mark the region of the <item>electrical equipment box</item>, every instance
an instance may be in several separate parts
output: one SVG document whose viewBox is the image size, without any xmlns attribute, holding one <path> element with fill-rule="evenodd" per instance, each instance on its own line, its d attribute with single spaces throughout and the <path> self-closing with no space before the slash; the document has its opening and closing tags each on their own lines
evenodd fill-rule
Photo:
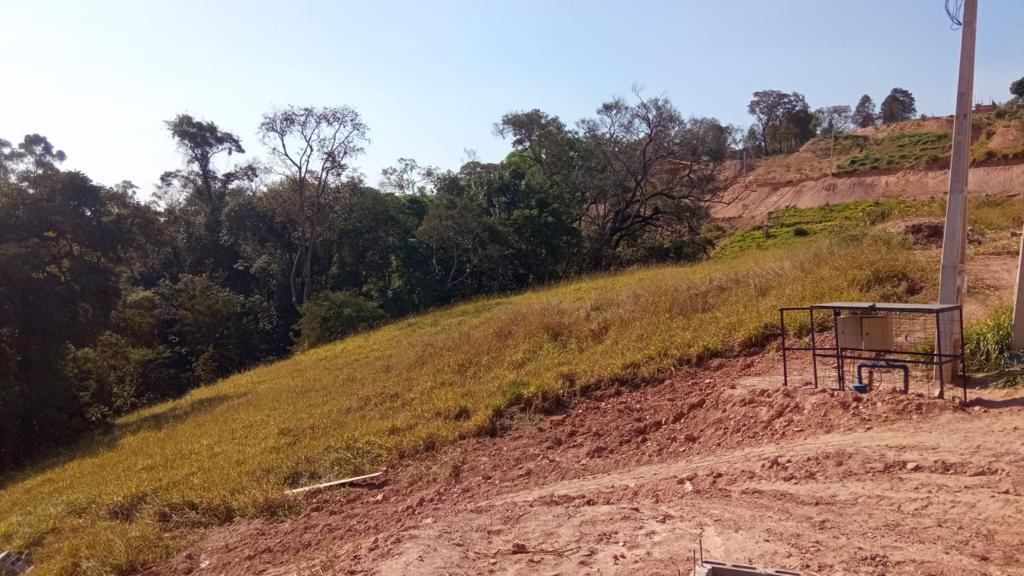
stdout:
<svg viewBox="0 0 1024 576">
<path fill-rule="evenodd" d="M 894 349 L 894 341 L 893 318 L 890 316 L 861 316 L 862 336 L 863 341 L 862 346 L 863 350 L 880 351 L 886 351 Z"/>
<path fill-rule="evenodd" d="M 875 351 L 893 350 L 894 340 L 893 320 L 891 316 L 883 315 L 854 315 L 840 316 L 837 320 L 839 347 L 846 349 L 855 349 Z"/>
<path fill-rule="evenodd" d="M 857 315 L 845 315 L 837 318 L 837 322 L 839 345 L 840 348 L 849 349 L 861 349 L 863 340 L 861 316 Z"/>
<path fill-rule="evenodd" d="M 836 301 L 800 307 L 779 308 L 784 386 L 792 384 L 790 354 L 810 353 L 811 359 L 804 382 L 810 381 L 816 388 L 823 382 L 833 390 L 851 389 L 858 392 L 867 392 L 877 388 L 886 388 L 892 372 L 901 377 L 903 393 L 912 391 L 944 397 L 946 388 L 959 377 L 963 402 L 967 401 L 967 385 L 962 308 L 956 304 L 897 303 Z M 800 316 L 799 331 L 791 334 L 787 328 L 788 316 Z"/>
</svg>

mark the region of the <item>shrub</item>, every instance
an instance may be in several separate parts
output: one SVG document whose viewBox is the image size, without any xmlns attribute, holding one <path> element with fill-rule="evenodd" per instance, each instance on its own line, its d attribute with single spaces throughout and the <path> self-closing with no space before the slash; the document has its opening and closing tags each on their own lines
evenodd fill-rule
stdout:
<svg viewBox="0 0 1024 576">
<path fill-rule="evenodd" d="M 1002 308 L 982 321 L 968 328 L 964 335 L 966 359 L 968 370 L 975 372 L 991 372 L 1000 370 L 1010 367 L 1013 363 L 1009 355 L 1013 351 L 1012 340 L 1012 311 L 1008 308 Z"/>
<path fill-rule="evenodd" d="M 315 295 L 303 306 L 298 326 L 300 333 L 298 340 L 299 348 L 308 349 L 338 339 L 379 323 L 386 318 L 386 314 L 372 301 L 344 292 L 326 291 Z"/>
</svg>

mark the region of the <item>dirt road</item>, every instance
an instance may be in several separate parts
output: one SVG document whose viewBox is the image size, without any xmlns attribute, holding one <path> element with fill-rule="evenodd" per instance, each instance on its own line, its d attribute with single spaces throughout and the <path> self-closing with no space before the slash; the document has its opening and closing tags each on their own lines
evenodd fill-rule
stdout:
<svg viewBox="0 0 1024 576">
<path fill-rule="evenodd" d="M 247 521 L 215 531 L 192 550 L 153 570 L 153 574 L 685 574 L 700 537 L 707 557 L 828 574 L 1024 574 L 1024 392 L 973 391 L 971 406 L 880 391 L 865 396 L 779 386 L 777 358 L 769 354 L 720 362 L 668 378 L 663 384 L 637 390 L 609 390 L 601 397 L 582 400 L 569 412 L 520 422 L 499 437 L 466 439 L 456 448 L 392 470 L 380 485 L 310 496 L 307 514 L 280 521 Z"/>
</svg>

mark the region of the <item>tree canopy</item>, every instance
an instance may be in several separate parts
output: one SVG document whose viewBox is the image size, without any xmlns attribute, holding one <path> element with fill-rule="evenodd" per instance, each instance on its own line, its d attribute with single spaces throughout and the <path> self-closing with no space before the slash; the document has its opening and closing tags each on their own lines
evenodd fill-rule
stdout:
<svg viewBox="0 0 1024 576">
<path fill-rule="evenodd" d="M 1009 87 L 1009 90 L 1012 95 L 1018 98 L 1024 99 L 1024 77 L 1023 77 L 1011 83 Z"/>
<path fill-rule="evenodd" d="M 754 93 L 753 98 L 748 106 L 748 112 L 754 117 L 762 149 L 764 155 L 792 153 L 814 136 L 814 118 L 804 96 L 798 92 L 788 93 L 777 90 L 763 90 Z"/>
<path fill-rule="evenodd" d="M 883 101 L 880 108 L 882 123 L 887 124 L 909 120 L 913 118 L 917 112 L 915 99 L 911 92 L 902 88 L 892 88 L 890 93 Z"/>
<path fill-rule="evenodd" d="M 103 187 L 79 172 L 61 170 L 66 155 L 42 136 L 32 133 L 16 145 L 0 139 L 0 469 L 6 469 L 58 447 L 128 411 L 168 398 L 296 349 L 320 344 L 390 319 L 479 294 L 516 290 L 582 273 L 636 263 L 691 260 L 705 255 L 711 243 L 699 231 L 730 179 L 726 169 L 734 129 L 708 118 L 685 118 L 667 99 L 635 93 L 633 99 L 612 99 L 572 126 L 541 110 L 508 113 L 494 126 L 497 136 L 509 139 L 513 151 L 496 164 L 470 160 L 456 170 L 442 170 L 405 158 L 383 171 L 380 188 L 369 186 L 351 164 L 368 141 L 368 127 L 350 107 L 288 107 L 268 112 L 259 126 L 259 139 L 272 163 L 265 165 L 229 161 L 246 150 L 240 137 L 207 120 L 181 113 L 165 123 L 181 155 L 181 164 L 165 172 L 152 202 L 141 203 L 131 182 Z"/>
<path fill-rule="evenodd" d="M 863 94 L 853 110 L 851 120 L 854 125 L 859 128 L 864 128 L 872 126 L 876 124 L 878 120 L 876 108 L 874 101 L 868 94 Z"/>
</svg>

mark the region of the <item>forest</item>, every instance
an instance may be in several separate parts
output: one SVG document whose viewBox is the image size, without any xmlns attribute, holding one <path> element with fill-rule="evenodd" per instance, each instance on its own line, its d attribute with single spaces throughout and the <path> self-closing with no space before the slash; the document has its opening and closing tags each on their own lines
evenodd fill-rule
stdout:
<svg viewBox="0 0 1024 576">
<path fill-rule="evenodd" d="M 44 136 L 30 133 L 18 143 L 0 139 L 0 472 L 44 455 L 134 409 L 184 393 L 235 372 L 404 316 L 478 295 L 510 292 L 571 277 L 636 264 L 692 261 L 708 255 L 719 229 L 709 223 L 709 209 L 738 176 L 736 159 L 791 152 L 815 135 L 875 123 L 874 105 L 866 95 L 856 108 L 833 106 L 811 111 L 803 95 L 770 90 L 755 93 L 748 109 L 755 122 L 745 131 L 712 118 L 686 117 L 665 97 L 646 97 L 637 89 L 630 99 L 615 98 L 601 104 L 594 115 L 571 124 L 537 109 L 506 114 L 494 124 L 494 134 L 511 144 L 511 152 L 498 164 L 468 160 L 456 172 L 400 159 L 372 186 L 355 166 L 368 141 L 369 127 L 352 107 L 285 107 L 265 113 L 252 145 L 210 121 L 183 114 L 166 121 L 167 134 L 179 149 L 182 162 L 164 173 L 156 190 L 143 196 L 134 184 L 101 185 L 82 172 L 61 169 L 67 155 Z M 883 122 L 904 120 L 915 113 L 912 94 L 896 88 L 883 106 Z M 232 162 L 255 144 L 262 162 Z"/>
</svg>

